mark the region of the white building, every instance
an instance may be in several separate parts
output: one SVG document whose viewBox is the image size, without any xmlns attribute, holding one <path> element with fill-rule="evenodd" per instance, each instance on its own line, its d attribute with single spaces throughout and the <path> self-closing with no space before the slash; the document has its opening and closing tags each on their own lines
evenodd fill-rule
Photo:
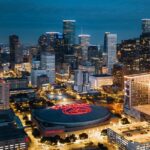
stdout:
<svg viewBox="0 0 150 150">
<path fill-rule="evenodd" d="M 42 70 L 46 70 L 47 74 L 48 78 L 49 76 L 49 81 L 50 83 L 54 83 L 55 81 L 55 54 L 48 52 L 44 52 L 46 53 L 42 53 L 41 56 L 41 68 Z"/>
<path fill-rule="evenodd" d="M 91 85 L 91 89 L 100 89 L 104 86 L 108 85 L 112 85 L 113 83 L 113 77 L 111 75 L 103 74 L 105 75 L 101 74 L 103 75 L 99 74 L 101 75 L 93 75 L 89 77 L 89 81 Z"/>
<path fill-rule="evenodd" d="M 78 92 L 79 93 L 86 93 L 90 90 L 89 77 L 89 73 L 84 71 L 78 70 L 75 71 L 74 84 L 74 90 Z"/>
<path fill-rule="evenodd" d="M 37 87 L 38 84 L 36 83 L 38 82 L 37 79 L 39 76 L 43 75 L 47 75 L 47 71 L 42 69 L 32 69 L 31 74 L 31 82 L 34 87 Z"/>
<path fill-rule="evenodd" d="M 0 109 L 9 109 L 9 98 L 10 94 L 9 89 L 9 84 L 4 81 L 5 80 L 0 79 Z"/>
<path fill-rule="evenodd" d="M 116 57 L 117 49 L 117 34 L 113 34 L 109 33 L 106 35 L 106 41 L 107 55 L 107 61 L 108 73 L 111 74 L 112 72 L 113 66 L 117 61 L 117 55 Z"/>
</svg>

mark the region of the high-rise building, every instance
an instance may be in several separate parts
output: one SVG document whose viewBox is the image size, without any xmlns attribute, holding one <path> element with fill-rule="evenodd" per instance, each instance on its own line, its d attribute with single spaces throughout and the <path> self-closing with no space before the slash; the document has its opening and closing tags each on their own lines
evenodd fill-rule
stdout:
<svg viewBox="0 0 150 150">
<path fill-rule="evenodd" d="M 138 118 L 141 118 L 141 113 L 137 112 L 140 110 L 142 112 L 143 120 L 144 118 L 144 114 L 148 115 L 150 120 L 150 114 L 149 112 L 145 112 L 144 108 L 146 109 L 148 105 L 150 108 L 150 74 L 148 73 L 143 73 L 141 74 L 137 74 L 125 76 L 124 87 L 125 94 L 124 101 L 124 109 L 125 113 L 126 113 Z"/>
<path fill-rule="evenodd" d="M 76 40 L 75 37 L 76 21 L 74 20 L 63 20 L 63 31 L 64 41 L 64 45 L 68 48 L 68 52 L 71 51 L 69 50 L 71 45 L 75 44 Z"/>
<path fill-rule="evenodd" d="M 74 82 L 75 80 L 74 85 L 74 90 L 78 92 L 79 93 L 87 93 L 90 89 L 89 77 L 89 73 L 85 71 L 77 70 L 75 71 Z"/>
<path fill-rule="evenodd" d="M 145 34 L 150 33 L 150 19 L 142 19 L 142 33 Z"/>
<path fill-rule="evenodd" d="M 82 56 L 83 60 L 88 60 L 88 47 L 90 44 L 90 35 L 85 34 L 81 34 L 80 36 L 79 34 L 79 43 L 81 47 L 82 52 Z"/>
<path fill-rule="evenodd" d="M 9 109 L 9 84 L 4 81 L 6 80 L 0 79 L 0 109 Z"/>
<path fill-rule="evenodd" d="M 51 52 L 45 52 L 41 54 L 41 68 L 42 70 L 46 70 L 47 74 L 48 78 L 49 76 L 49 81 L 50 83 L 54 83 L 55 81 L 55 54 Z"/>
<path fill-rule="evenodd" d="M 19 37 L 16 35 L 12 35 L 10 36 L 9 37 L 10 54 L 10 65 L 11 69 L 14 69 L 15 65 L 15 63 L 21 63 L 23 60 L 23 52 L 22 52 L 19 40 Z"/>
<path fill-rule="evenodd" d="M 107 61 L 108 73 L 111 74 L 112 72 L 113 66 L 117 61 L 117 34 L 112 34 L 110 33 L 106 35 L 107 45 L 106 43 L 107 51 Z"/>
<path fill-rule="evenodd" d="M 104 43 L 103 52 L 106 53 L 107 53 L 107 49 L 108 41 L 107 35 L 111 33 L 109 32 L 105 32 L 104 37 Z"/>
</svg>

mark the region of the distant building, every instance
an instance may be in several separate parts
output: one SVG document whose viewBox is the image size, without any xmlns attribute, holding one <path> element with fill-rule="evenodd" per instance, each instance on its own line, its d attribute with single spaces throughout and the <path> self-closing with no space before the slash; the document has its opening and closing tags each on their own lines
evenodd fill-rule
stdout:
<svg viewBox="0 0 150 150">
<path fill-rule="evenodd" d="M 115 34 L 107 33 L 106 35 L 106 39 L 107 43 L 106 41 L 107 55 L 107 61 L 108 71 L 110 75 L 112 72 L 113 66 L 117 61 L 117 34 Z"/>
<path fill-rule="evenodd" d="M 67 49 L 68 49 L 68 53 L 72 53 L 70 51 L 70 46 L 75 44 L 76 42 L 75 36 L 76 32 L 75 29 L 76 31 L 76 21 L 74 20 L 63 20 L 63 30 L 64 44 Z"/>
<path fill-rule="evenodd" d="M 78 92 L 79 93 L 88 93 L 88 92 L 90 89 L 89 77 L 89 73 L 85 71 L 77 70 L 75 71 L 74 82 L 74 90 Z"/>
<path fill-rule="evenodd" d="M 37 87 L 38 85 L 38 77 L 43 76 L 41 75 L 46 75 L 47 77 L 47 73 L 46 70 L 40 69 L 32 69 L 31 74 L 31 82 L 34 87 Z"/>
<path fill-rule="evenodd" d="M 40 75 L 42 76 L 38 76 L 37 79 L 37 87 L 42 87 L 42 85 L 47 84 L 49 83 L 49 79 L 47 75 Z"/>
<path fill-rule="evenodd" d="M 109 32 L 105 32 L 104 37 L 104 42 L 103 53 L 107 53 L 108 51 L 107 52 L 108 48 L 108 40 L 107 35 L 111 33 Z"/>
<path fill-rule="evenodd" d="M 11 69 L 14 69 L 15 64 L 18 63 L 22 63 L 23 61 L 23 54 L 19 39 L 20 38 L 16 35 L 11 35 L 9 38 L 10 53 L 10 65 Z"/>
<path fill-rule="evenodd" d="M 8 82 L 10 89 L 11 90 L 15 90 L 24 89 L 28 88 L 29 82 L 28 78 L 24 77 L 20 78 L 6 78 L 5 80 L 7 84 Z"/>
<path fill-rule="evenodd" d="M 50 52 L 45 52 L 41 54 L 41 68 L 42 70 L 46 70 L 47 74 L 48 78 L 49 76 L 49 81 L 50 83 L 54 83 L 55 81 L 55 54 Z"/>
<path fill-rule="evenodd" d="M 99 58 L 99 53 L 98 46 L 94 45 L 90 45 L 89 47 L 88 45 L 88 59 L 90 62 L 92 58 Z"/>
<path fill-rule="evenodd" d="M 142 19 L 142 32 L 143 34 L 150 33 L 150 19 Z"/>
<path fill-rule="evenodd" d="M 80 36 L 79 34 L 79 43 L 81 47 L 82 53 L 82 59 L 84 60 L 88 60 L 88 47 L 90 44 L 90 35 L 85 34 L 81 34 Z"/>
<path fill-rule="evenodd" d="M 89 77 L 89 81 L 91 85 L 91 89 L 102 89 L 103 86 L 112 85 L 113 83 L 113 79 L 111 75 L 104 74 L 100 74 L 98 75 L 92 75 Z"/>
<path fill-rule="evenodd" d="M 10 97 L 9 88 L 9 83 L 5 82 L 5 80 L 1 79 L 0 80 L 0 110 L 3 109 L 1 110 L 5 109 L 9 109 L 9 95 Z"/>
<path fill-rule="evenodd" d="M 113 84 L 117 86 L 121 89 L 125 88 L 124 87 L 124 75 L 126 74 L 126 70 L 124 66 L 125 65 L 119 64 L 115 64 L 113 68 L 112 74 L 113 76 Z"/>
<path fill-rule="evenodd" d="M 142 74 L 137 74 L 125 76 L 124 87 L 125 94 L 124 101 L 124 111 L 125 113 L 130 115 L 140 120 L 146 120 L 146 121 L 150 120 L 150 116 L 149 109 L 148 110 L 145 108 L 149 108 L 150 108 L 150 74 L 148 73 L 144 73 Z"/>
</svg>

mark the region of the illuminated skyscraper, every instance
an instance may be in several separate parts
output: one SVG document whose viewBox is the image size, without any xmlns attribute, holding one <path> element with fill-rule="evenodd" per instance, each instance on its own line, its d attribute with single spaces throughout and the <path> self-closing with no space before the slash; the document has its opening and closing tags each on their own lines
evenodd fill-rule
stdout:
<svg viewBox="0 0 150 150">
<path fill-rule="evenodd" d="M 64 41 L 64 45 L 68 47 L 68 53 L 70 50 L 70 46 L 74 44 L 75 44 L 75 31 L 76 25 L 75 27 L 76 21 L 74 20 L 63 20 L 63 31 Z"/>
<path fill-rule="evenodd" d="M 88 60 L 88 47 L 90 44 L 90 35 L 84 34 L 80 35 L 79 36 L 79 43 L 81 47 L 82 52 L 82 56 L 83 60 Z"/>
<path fill-rule="evenodd" d="M 0 109 L 9 109 L 9 84 L 4 81 L 5 80 L 0 79 Z"/>
<path fill-rule="evenodd" d="M 150 19 L 142 19 L 142 32 L 143 34 L 150 33 Z"/>
<path fill-rule="evenodd" d="M 107 40 L 106 44 L 107 56 L 107 61 L 108 73 L 111 74 L 112 72 L 113 66 L 117 61 L 117 57 L 116 52 L 117 54 L 116 50 L 117 52 L 117 34 L 113 34 L 109 33 L 107 34 L 106 35 L 106 42 Z"/>
</svg>

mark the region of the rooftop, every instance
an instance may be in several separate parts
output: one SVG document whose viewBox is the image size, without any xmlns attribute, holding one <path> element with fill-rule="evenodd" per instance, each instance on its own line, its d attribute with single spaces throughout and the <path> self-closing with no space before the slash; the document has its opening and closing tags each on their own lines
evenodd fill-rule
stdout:
<svg viewBox="0 0 150 150">
<path fill-rule="evenodd" d="M 142 144 L 150 142 L 150 124 L 147 122 L 137 122 L 135 123 L 126 125 L 118 126 L 120 127 L 116 126 L 118 127 L 115 126 L 110 129 L 112 130 L 124 138 L 129 141 L 137 142 Z"/>
<path fill-rule="evenodd" d="M 130 75 L 126 75 L 125 78 L 137 78 L 141 76 L 150 76 L 150 73 L 142 73 L 140 74 L 136 74 Z"/>
<path fill-rule="evenodd" d="M 134 109 L 142 113 L 146 114 L 150 116 L 150 104 L 146 104 L 148 105 L 143 105 L 135 106 Z"/>
<path fill-rule="evenodd" d="M 111 75 L 107 74 L 96 74 L 91 76 L 98 77 L 111 77 Z"/>
<path fill-rule="evenodd" d="M 23 129 L 20 129 L 16 128 L 12 125 L 9 125 L 5 126 L 0 126 L 0 141 L 10 140 L 15 139 L 21 138 L 25 138 L 26 134 Z"/>
</svg>

